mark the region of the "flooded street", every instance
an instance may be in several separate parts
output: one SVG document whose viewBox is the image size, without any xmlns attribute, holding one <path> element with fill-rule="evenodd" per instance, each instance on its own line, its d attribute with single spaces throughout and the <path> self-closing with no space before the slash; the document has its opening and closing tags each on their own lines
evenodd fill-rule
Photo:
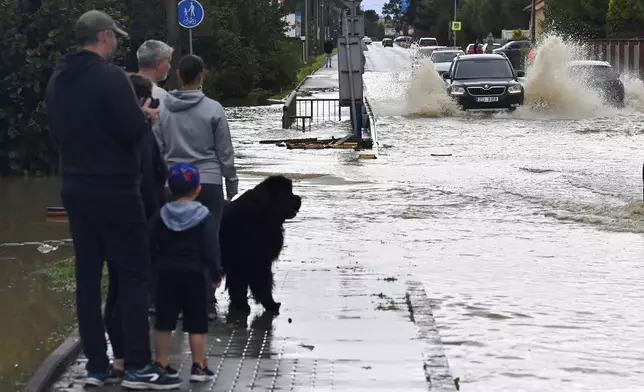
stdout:
<svg viewBox="0 0 644 392">
<path fill-rule="evenodd" d="M 512 114 L 485 115 L 453 113 L 445 115 L 445 107 L 435 107 L 435 96 L 407 96 L 411 62 L 407 49 L 385 48 L 374 42 L 367 53 L 366 89 L 375 114 L 380 143 L 378 160 L 359 160 L 351 150 L 318 150 L 296 151 L 257 143 L 262 139 L 344 135 L 344 130 L 314 123 L 311 133 L 280 130 L 281 105 L 231 109 L 229 113 L 243 192 L 268 174 L 282 173 L 296 179 L 295 192 L 303 196 L 303 207 L 296 219 L 288 223 L 283 259 L 330 268 L 351 267 L 399 278 L 421 280 L 436 306 L 435 315 L 454 377 L 460 377 L 462 391 L 550 391 L 635 390 L 644 383 L 644 312 L 641 308 L 644 298 L 644 206 L 642 202 L 642 171 L 644 90 L 638 80 L 629 80 L 625 110 L 585 106 L 585 100 L 558 101 L 550 113 L 532 111 L 527 106 Z M 0 247 L 0 260 L 5 269 L 0 281 L 3 343 L 0 347 L 0 390 L 7 390 L 21 369 L 30 374 L 46 355 L 37 355 L 62 326 L 71 324 L 70 293 L 48 292 L 46 280 L 34 273 L 46 264 L 69 257 L 68 247 L 43 255 L 34 246 L 16 247 Z M 0 243 L 68 238 L 65 224 L 45 221 L 45 206 L 59 204 L 56 180 L 2 180 L 0 184 Z M 433 84 L 418 74 L 412 83 Z M 410 114 L 410 100 L 417 110 Z"/>
</svg>

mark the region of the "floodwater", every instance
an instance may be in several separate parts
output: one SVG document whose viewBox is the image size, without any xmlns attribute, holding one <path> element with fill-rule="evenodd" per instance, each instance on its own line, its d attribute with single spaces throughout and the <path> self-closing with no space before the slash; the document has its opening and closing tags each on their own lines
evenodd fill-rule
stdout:
<svg viewBox="0 0 644 392">
<path fill-rule="evenodd" d="M 261 139 L 341 135 L 343 130 L 318 124 L 307 134 L 279 129 L 281 110 L 279 106 L 239 108 L 229 110 L 243 189 L 267 174 L 282 173 L 297 179 L 295 191 L 303 196 L 303 207 L 297 218 L 287 225 L 285 257 L 323 266 L 354 265 L 390 275 L 421 280 L 436 306 L 435 314 L 453 375 L 460 378 L 463 391 L 578 391 L 637 390 L 644 382 L 644 312 L 641 308 L 644 299 L 642 171 L 644 88 L 639 80 L 626 76 L 627 108 L 620 110 L 603 107 L 590 91 L 566 89 L 566 80 L 552 79 L 538 67 L 557 67 L 558 62 L 548 58 L 534 65 L 526 81 L 535 103 L 510 114 L 481 115 L 452 112 L 439 89 L 413 89 L 418 85 L 433 86 L 435 79 L 426 66 L 411 76 L 409 51 L 401 48 L 383 48 L 375 42 L 367 54 L 366 86 L 377 120 L 380 144 L 378 160 L 358 160 L 354 151 L 320 150 L 297 151 L 256 143 Z M 0 349 L 0 377 L 12 377 L 12 367 L 20 359 L 19 368 L 34 369 L 37 349 L 57 328 L 53 313 L 64 323 L 71 318 L 64 294 L 51 293 L 31 272 L 52 261 L 66 257 L 64 248 L 43 256 L 32 247 L 0 249 L 1 261 L 11 269 L 2 278 L 2 315 L 13 315 L 0 329 L 16 350 Z M 0 195 L 14 195 L 0 204 L 0 242 L 66 238 L 65 229 L 58 223 L 45 223 L 44 208 L 58 199 L 54 182 L 35 180 L 1 181 Z M 551 39 L 553 54 L 564 44 Z"/>
</svg>

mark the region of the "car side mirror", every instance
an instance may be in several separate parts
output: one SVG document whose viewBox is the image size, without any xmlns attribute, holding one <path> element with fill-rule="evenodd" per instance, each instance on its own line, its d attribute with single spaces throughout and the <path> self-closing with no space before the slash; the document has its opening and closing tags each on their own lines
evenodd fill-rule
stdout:
<svg viewBox="0 0 644 392">
<path fill-rule="evenodd" d="M 517 77 L 525 77 L 525 72 L 522 70 L 518 70 L 516 73 Z"/>
<path fill-rule="evenodd" d="M 451 76 L 449 72 L 446 72 L 442 74 L 443 79 L 448 80 L 452 77 Z"/>
</svg>

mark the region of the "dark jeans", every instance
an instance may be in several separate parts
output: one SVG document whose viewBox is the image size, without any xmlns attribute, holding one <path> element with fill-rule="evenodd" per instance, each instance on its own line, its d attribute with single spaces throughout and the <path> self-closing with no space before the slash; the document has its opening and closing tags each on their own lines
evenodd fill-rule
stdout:
<svg viewBox="0 0 644 392">
<path fill-rule="evenodd" d="M 200 193 L 196 200 L 200 202 L 206 206 L 214 217 L 217 224 L 217 235 L 212 240 L 218 252 L 217 260 L 219 265 L 221 265 L 221 257 L 219 239 L 219 231 L 224 201 L 223 186 L 216 184 L 202 184 L 202 188 Z M 209 302 L 216 302 L 215 295 L 215 291 L 212 287 L 212 280 L 210 272 L 206 268 L 206 291 Z"/>
<path fill-rule="evenodd" d="M 62 200 L 69 217 L 69 227 L 74 242 L 76 282 L 76 305 L 81 340 L 88 362 L 85 368 L 91 372 L 105 371 L 109 364 L 105 334 L 106 329 L 116 358 L 123 358 L 127 368 L 142 368 L 151 361 L 149 325 L 147 314 L 147 296 L 150 265 L 147 226 L 141 195 L 139 189 L 125 190 L 98 190 L 63 185 Z M 109 286 L 104 319 L 101 314 L 101 281 L 103 265 L 107 260 L 109 275 Z"/>
</svg>

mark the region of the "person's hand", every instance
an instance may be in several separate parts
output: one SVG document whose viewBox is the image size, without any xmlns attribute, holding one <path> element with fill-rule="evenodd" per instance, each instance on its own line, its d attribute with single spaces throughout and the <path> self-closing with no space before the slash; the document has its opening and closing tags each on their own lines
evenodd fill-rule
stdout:
<svg viewBox="0 0 644 392">
<path fill-rule="evenodd" d="M 158 115 L 160 111 L 160 109 L 154 109 L 149 107 L 152 102 L 152 98 L 148 98 L 143 104 L 142 106 L 142 110 L 149 116 L 152 124 L 156 123 L 158 118 Z"/>
<path fill-rule="evenodd" d="M 237 194 L 238 192 L 238 181 L 236 177 L 235 179 L 231 180 L 230 179 L 226 179 L 226 192 L 227 200 L 231 201 Z"/>
<path fill-rule="evenodd" d="M 213 281 L 212 283 L 212 286 L 214 290 L 218 289 L 221 285 L 221 280 L 217 281 Z"/>
</svg>

